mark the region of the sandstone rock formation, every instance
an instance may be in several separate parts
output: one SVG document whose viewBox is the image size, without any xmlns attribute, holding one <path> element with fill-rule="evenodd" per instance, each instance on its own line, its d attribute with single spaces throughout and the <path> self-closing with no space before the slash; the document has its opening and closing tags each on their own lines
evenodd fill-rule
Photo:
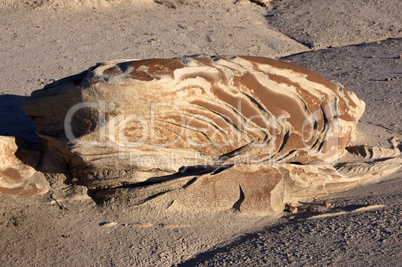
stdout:
<svg viewBox="0 0 402 267">
<path fill-rule="evenodd" d="M 46 180 L 41 173 L 37 173 L 34 168 L 23 163 L 16 155 L 18 148 L 15 142 L 15 137 L 0 136 L 0 194 L 8 194 L 26 196 L 31 196 L 39 194 L 43 194 L 47 192 L 48 188 Z"/>
<path fill-rule="evenodd" d="M 80 74 L 56 82 L 34 93 L 22 108 L 35 122 L 38 135 L 47 145 L 49 150 L 62 157 L 69 163 L 72 174 L 90 189 L 110 189 L 98 193 L 99 197 L 105 199 L 114 195 L 129 195 L 139 204 L 158 197 L 175 200 L 179 205 L 217 209 L 233 208 L 243 211 L 261 214 L 277 212 L 283 204 L 293 197 L 305 197 L 319 195 L 353 182 L 350 177 L 340 174 L 332 164 L 344 153 L 353 136 L 358 121 L 366 106 L 355 94 L 315 73 L 295 64 L 262 57 L 241 56 L 228 58 L 200 56 L 171 59 L 127 60 L 101 63 Z"/>
</svg>

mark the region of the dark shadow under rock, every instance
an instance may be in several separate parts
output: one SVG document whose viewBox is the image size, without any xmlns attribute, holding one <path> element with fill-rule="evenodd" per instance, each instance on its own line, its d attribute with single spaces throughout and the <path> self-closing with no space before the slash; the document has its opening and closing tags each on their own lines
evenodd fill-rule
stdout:
<svg viewBox="0 0 402 267">
<path fill-rule="evenodd" d="M 24 138 L 31 142 L 39 142 L 39 138 L 37 136 L 35 132 L 34 124 L 33 120 L 26 115 L 21 109 L 20 106 L 28 97 L 15 95 L 0 95 L 0 135 L 5 136 L 23 137 Z"/>
</svg>

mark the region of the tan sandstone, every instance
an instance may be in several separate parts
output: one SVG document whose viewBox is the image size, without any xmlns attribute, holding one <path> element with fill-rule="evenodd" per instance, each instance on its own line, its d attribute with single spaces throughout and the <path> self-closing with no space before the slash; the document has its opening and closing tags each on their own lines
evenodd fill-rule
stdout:
<svg viewBox="0 0 402 267">
<path fill-rule="evenodd" d="M 41 173 L 37 172 L 34 168 L 22 162 L 16 155 L 18 148 L 14 137 L 0 136 L 0 194 L 8 194 L 24 196 L 31 196 L 45 193 L 49 190 L 46 181 Z"/>
<path fill-rule="evenodd" d="M 357 184 L 359 179 L 338 172 L 334 165 L 343 154 L 354 136 L 356 125 L 365 108 L 364 102 L 344 87 L 298 65 L 268 58 L 244 56 L 226 58 L 201 56 L 170 59 L 125 60 L 101 63 L 77 75 L 60 80 L 34 93 L 22 108 L 35 122 L 38 135 L 47 145 L 48 150 L 64 159 L 69 164 L 72 174 L 89 188 L 98 190 L 97 197 L 101 199 L 128 197 L 135 203 L 141 204 L 157 198 L 164 199 L 174 207 L 187 207 L 199 209 L 234 209 L 244 212 L 260 214 L 274 213 L 283 210 L 285 203 L 297 198 L 312 197 Z"/>
</svg>

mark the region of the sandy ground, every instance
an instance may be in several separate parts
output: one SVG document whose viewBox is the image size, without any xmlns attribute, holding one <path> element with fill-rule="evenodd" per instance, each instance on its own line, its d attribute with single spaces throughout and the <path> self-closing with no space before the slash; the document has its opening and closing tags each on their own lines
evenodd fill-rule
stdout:
<svg viewBox="0 0 402 267">
<path fill-rule="evenodd" d="M 311 1 L 272 1 L 268 7 L 262 7 L 246 0 L 234 1 L 161 1 L 157 4 L 150 0 L 133 1 L 126 3 L 88 1 L 82 6 L 64 1 L 0 1 L 0 135 L 21 136 L 32 141 L 36 140 L 32 123 L 18 107 L 33 91 L 56 79 L 77 73 L 101 61 L 123 58 L 173 57 L 183 55 L 206 54 L 233 55 L 240 54 L 269 56 L 295 62 L 342 83 L 367 103 L 367 109 L 361 121 L 368 137 L 365 142 L 375 145 L 379 131 L 367 131 L 375 127 L 385 132 L 384 136 L 401 136 L 402 22 L 400 1 Z M 178 266 L 247 265 L 359 266 L 366 265 L 380 266 L 400 265 L 402 241 L 402 185 L 401 174 L 397 173 L 378 183 L 323 198 L 334 205 L 327 208 L 306 205 L 305 210 L 296 214 L 281 213 L 276 216 L 259 217 L 228 212 L 201 212 L 155 211 L 146 207 L 141 208 L 119 203 L 98 206 L 90 198 L 67 202 L 56 201 L 51 192 L 43 196 L 28 198 L 0 195 L 0 259 L 3 266 Z"/>
</svg>

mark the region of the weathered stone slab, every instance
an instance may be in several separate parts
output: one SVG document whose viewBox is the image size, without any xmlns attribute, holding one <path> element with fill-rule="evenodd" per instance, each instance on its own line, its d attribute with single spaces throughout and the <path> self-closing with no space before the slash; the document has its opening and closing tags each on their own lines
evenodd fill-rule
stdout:
<svg viewBox="0 0 402 267">
<path fill-rule="evenodd" d="M 398 38 L 402 37 L 401 24 L 402 18 L 401 13 L 402 5 L 401 1 L 395 0 L 370 1 L 360 2 L 341 0 L 336 1 L 326 0 L 300 1 L 296 0 L 274 1 L 268 11 L 267 20 L 268 23 L 282 33 L 303 44 L 311 48 L 323 48 L 365 43 L 383 40 L 390 38 Z"/>
</svg>

